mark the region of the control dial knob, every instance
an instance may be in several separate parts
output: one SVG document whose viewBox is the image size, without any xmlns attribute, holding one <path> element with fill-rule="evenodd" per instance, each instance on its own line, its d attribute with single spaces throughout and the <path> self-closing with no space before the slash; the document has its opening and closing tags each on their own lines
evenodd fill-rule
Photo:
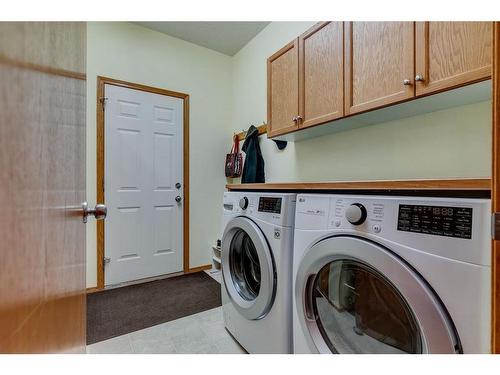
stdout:
<svg viewBox="0 0 500 375">
<path fill-rule="evenodd" d="M 239 204 L 240 208 L 244 210 L 248 207 L 248 198 L 246 197 L 244 197 L 240 199 Z"/>
<path fill-rule="evenodd" d="M 361 204 L 359 203 L 355 203 L 353 204 L 352 204 L 346 209 L 345 214 L 346 219 L 352 224 L 355 225 L 359 225 L 365 222 L 365 221 L 367 217 L 367 211 L 365 207 Z"/>
</svg>

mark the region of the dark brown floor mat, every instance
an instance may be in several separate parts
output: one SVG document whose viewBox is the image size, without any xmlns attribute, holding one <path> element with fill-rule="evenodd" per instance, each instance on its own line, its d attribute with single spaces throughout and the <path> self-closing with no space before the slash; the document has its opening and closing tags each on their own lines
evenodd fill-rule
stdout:
<svg viewBox="0 0 500 375">
<path fill-rule="evenodd" d="M 123 287 L 105 291 L 87 294 L 87 345 L 97 342 L 186 316 L 221 306 L 221 293 L 220 284 L 204 272 L 194 273 L 141 284 Z"/>
</svg>

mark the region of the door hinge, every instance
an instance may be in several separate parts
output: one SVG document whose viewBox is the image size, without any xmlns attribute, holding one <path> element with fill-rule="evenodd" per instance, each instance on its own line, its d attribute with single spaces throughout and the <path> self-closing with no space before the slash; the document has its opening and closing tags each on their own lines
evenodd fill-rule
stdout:
<svg viewBox="0 0 500 375">
<path fill-rule="evenodd" d="M 106 97 L 101 97 L 100 99 L 99 97 L 99 102 L 100 102 L 103 108 L 104 109 L 105 109 L 107 101 L 108 101 L 108 98 Z"/>
<path fill-rule="evenodd" d="M 500 240 L 500 212 L 493 212 L 491 218 L 491 233 L 492 239 L 496 240 Z"/>
</svg>

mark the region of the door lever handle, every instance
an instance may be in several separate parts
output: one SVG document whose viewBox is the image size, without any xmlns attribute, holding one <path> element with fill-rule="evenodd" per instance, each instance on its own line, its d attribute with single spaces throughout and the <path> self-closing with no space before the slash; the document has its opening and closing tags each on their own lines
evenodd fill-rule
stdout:
<svg viewBox="0 0 500 375">
<path fill-rule="evenodd" d="M 83 201 L 82 205 L 83 217 L 83 223 L 87 223 L 88 218 L 89 214 L 94 216 L 96 220 L 103 220 L 106 218 L 107 214 L 107 209 L 106 205 L 102 204 L 97 204 L 96 203 L 95 208 L 92 209 L 88 207 L 88 203 Z"/>
</svg>

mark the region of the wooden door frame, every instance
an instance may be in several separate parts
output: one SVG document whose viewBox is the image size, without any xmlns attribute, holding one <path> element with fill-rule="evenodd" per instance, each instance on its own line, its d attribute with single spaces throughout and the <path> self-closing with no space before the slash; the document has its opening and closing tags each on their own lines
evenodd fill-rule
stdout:
<svg viewBox="0 0 500 375">
<path fill-rule="evenodd" d="M 492 212 L 500 212 L 500 22 L 494 22 L 492 44 L 493 44 L 492 63 L 493 96 L 492 109 L 493 114 L 492 124 L 492 184 L 491 188 Z M 491 351 L 496 354 L 500 353 L 500 240 L 492 240 L 492 305 L 491 309 L 492 313 L 491 320 Z"/>
<path fill-rule="evenodd" d="M 97 171 L 97 203 L 105 203 L 104 186 L 105 162 L 104 164 L 105 146 L 104 101 L 106 84 L 152 93 L 183 99 L 183 112 L 184 116 L 183 127 L 183 272 L 186 273 L 194 272 L 209 268 L 209 266 L 202 266 L 191 269 L 189 265 L 189 185 L 189 165 L 190 161 L 189 156 L 189 95 L 187 94 L 125 81 L 102 76 L 97 76 L 97 94 L 96 98 L 97 126 L 97 159 L 96 163 Z M 97 222 L 97 290 L 104 290 L 104 256 L 105 236 L 104 227 L 105 223 L 102 220 Z"/>
</svg>

